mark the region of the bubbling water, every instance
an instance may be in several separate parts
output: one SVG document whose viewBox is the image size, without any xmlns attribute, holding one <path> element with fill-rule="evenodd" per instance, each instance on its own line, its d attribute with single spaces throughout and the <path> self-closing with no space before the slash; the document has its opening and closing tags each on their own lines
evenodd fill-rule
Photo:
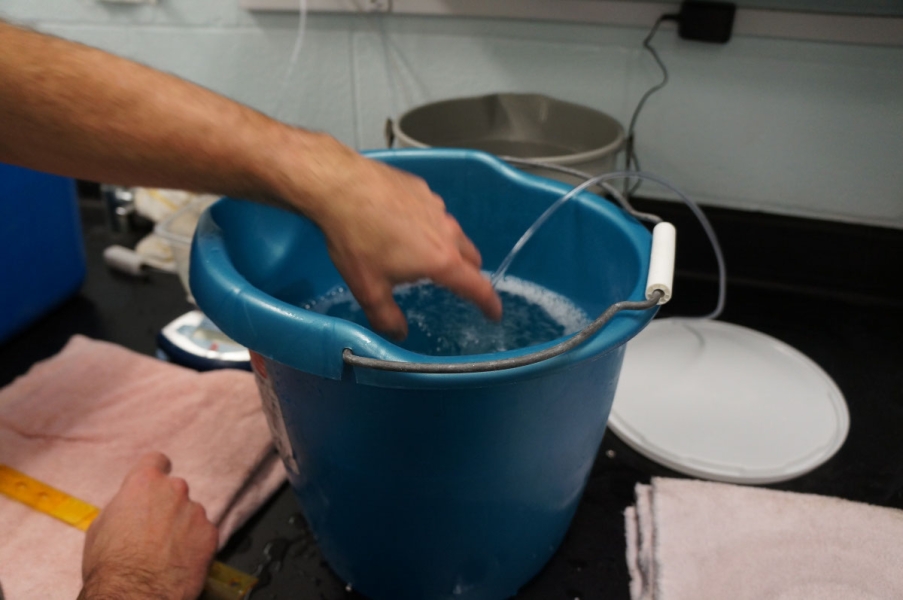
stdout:
<svg viewBox="0 0 903 600">
<path fill-rule="evenodd" d="M 485 318 L 476 306 L 456 296 L 446 289 L 427 282 L 403 285 L 395 288 L 394 297 L 409 322 L 409 335 L 399 346 L 414 352 L 437 356 L 453 356 L 494 353 L 544 343 L 580 330 L 592 321 L 586 313 L 565 297 L 534 283 L 508 275 L 495 286 L 503 302 L 503 319 L 497 324 Z M 340 285 L 302 307 L 372 329 L 360 306 L 348 290 Z"/>
</svg>

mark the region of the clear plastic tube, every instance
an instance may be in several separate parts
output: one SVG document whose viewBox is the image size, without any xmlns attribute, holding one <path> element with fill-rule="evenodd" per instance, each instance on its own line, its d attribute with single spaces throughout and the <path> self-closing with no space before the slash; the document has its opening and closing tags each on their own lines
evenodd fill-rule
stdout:
<svg viewBox="0 0 903 600">
<path fill-rule="evenodd" d="M 655 182 L 670 190 L 680 197 L 698 219 L 712 245 L 716 258 L 719 276 L 719 292 L 716 307 L 711 313 L 697 318 L 704 319 L 717 319 L 723 311 L 726 300 L 726 265 L 720 245 L 714 230 L 700 207 L 676 187 L 663 178 L 639 171 L 622 171 L 603 174 L 588 179 L 558 199 L 544 211 L 519 239 L 491 277 L 491 281 L 494 287 L 505 274 L 514 259 L 523 247 L 543 224 L 567 201 L 591 186 L 607 181 L 621 179 L 635 179 Z"/>
<path fill-rule="evenodd" d="M 592 178 L 592 175 L 571 167 L 532 159 L 526 159 L 517 157 L 505 156 L 500 156 L 501 159 L 510 164 L 520 166 L 528 166 L 539 167 L 548 170 L 552 170 L 561 173 L 570 175 L 580 180 L 586 180 Z M 599 185 L 603 189 L 620 204 L 623 209 L 639 220 L 646 221 L 655 224 L 659 223 L 663 220 L 655 215 L 638 211 L 629 202 L 615 187 L 605 182 Z"/>
</svg>

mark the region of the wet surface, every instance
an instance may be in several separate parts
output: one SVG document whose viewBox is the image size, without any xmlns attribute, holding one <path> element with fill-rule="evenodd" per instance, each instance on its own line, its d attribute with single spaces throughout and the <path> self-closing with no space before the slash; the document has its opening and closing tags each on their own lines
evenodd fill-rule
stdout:
<svg viewBox="0 0 903 600">
<path fill-rule="evenodd" d="M 365 598 L 352 590 L 348 590 L 346 584 L 334 575 L 320 555 L 312 535 L 288 486 L 283 486 L 269 502 L 220 553 L 220 559 L 258 577 L 260 581 L 250 596 L 254 599 L 300 598 L 309 599 L 336 599 L 351 600 Z"/>
</svg>

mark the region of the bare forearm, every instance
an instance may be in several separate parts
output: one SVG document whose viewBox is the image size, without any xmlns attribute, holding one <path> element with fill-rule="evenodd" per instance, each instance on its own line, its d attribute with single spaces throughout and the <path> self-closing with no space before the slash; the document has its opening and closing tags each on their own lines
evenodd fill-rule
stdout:
<svg viewBox="0 0 903 600">
<path fill-rule="evenodd" d="M 392 297 L 392 285 L 429 277 L 477 303 L 488 315 L 498 319 L 502 306 L 490 283 L 480 275 L 480 254 L 439 199 L 421 179 L 365 158 L 330 137 L 289 127 L 196 85 L 85 46 L 0 24 L 0 160 L 66 175 L 106 182 L 222 193 L 287 204 L 308 216 L 322 228 L 334 262 L 376 328 L 404 338 L 406 320 Z"/>
<path fill-rule="evenodd" d="M 348 152 L 330 139 L 281 124 L 260 113 L 184 80 L 82 45 L 0 23 L 0 160 L 75 177 L 113 183 L 177 188 L 266 198 L 290 193 L 297 208 L 306 209 L 304 187 L 315 188 L 324 150 Z M 292 190 L 286 189 L 287 154 L 293 155 Z"/>
</svg>

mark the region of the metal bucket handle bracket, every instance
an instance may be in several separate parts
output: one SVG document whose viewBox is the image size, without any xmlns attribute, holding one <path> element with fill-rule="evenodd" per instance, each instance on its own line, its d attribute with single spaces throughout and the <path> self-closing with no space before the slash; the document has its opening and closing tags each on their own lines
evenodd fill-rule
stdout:
<svg viewBox="0 0 903 600">
<path fill-rule="evenodd" d="M 660 222 L 653 229 L 650 263 L 645 290 L 646 301 L 622 301 L 612 304 L 592 323 L 568 339 L 549 348 L 522 356 L 488 361 L 445 363 L 422 363 L 376 359 L 355 355 L 349 347 L 343 350 L 343 359 L 346 365 L 394 372 L 436 374 L 455 374 L 497 371 L 526 366 L 556 357 L 578 346 L 601 329 L 619 312 L 625 310 L 647 310 L 666 303 L 671 299 L 672 295 L 676 240 L 676 229 L 671 223 Z"/>
</svg>

